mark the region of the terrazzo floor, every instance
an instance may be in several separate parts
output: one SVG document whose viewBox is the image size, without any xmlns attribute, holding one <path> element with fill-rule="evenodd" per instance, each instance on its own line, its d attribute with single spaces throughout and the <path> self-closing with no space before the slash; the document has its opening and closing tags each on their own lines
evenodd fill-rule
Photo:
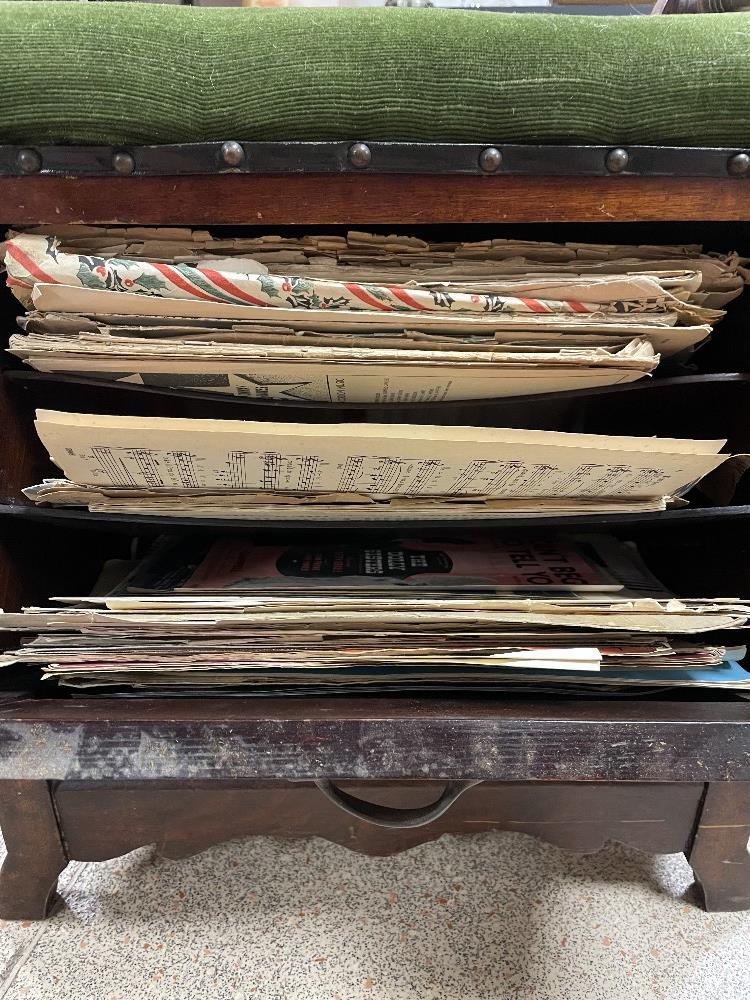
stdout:
<svg viewBox="0 0 750 1000">
<path fill-rule="evenodd" d="M 188 860 L 167 863 L 146 848 L 110 863 L 70 865 L 60 882 L 68 907 L 46 922 L 0 925 L 0 1000 L 156 1000 L 505 1000 L 694 1000 L 747 1000 L 750 996 L 750 913 L 707 915 L 689 903 L 692 875 L 682 856 L 651 857 L 613 845 L 595 855 L 580 858 L 518 834 L 485 834 L 469 838 L 448 837 L 392 858 L 371 860 L 318 840 L 289 843 L 265 838 L 224 845 Z"/>
</svg>

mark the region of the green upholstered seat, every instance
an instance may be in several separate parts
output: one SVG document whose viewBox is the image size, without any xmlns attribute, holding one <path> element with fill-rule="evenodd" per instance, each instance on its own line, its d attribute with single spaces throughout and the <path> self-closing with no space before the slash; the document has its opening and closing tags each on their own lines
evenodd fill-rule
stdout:
<svg viewBox="0 0 750 1000">
<path fill-rule="evenodd" d="M 623 17 L 516 15 L 422 9 L 275 9 L 196 8 L 149 4 L 16 0 L 0 3 L 0 143 L 164 143 L 217 140 L 309 140 L 348 139 L 417 141 L 670 144 L 750 146 L 750 14 Z"/>
</svg>

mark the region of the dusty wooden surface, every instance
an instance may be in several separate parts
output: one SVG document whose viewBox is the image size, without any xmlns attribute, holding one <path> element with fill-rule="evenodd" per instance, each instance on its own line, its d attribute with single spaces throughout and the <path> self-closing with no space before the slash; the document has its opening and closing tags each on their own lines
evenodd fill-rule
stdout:
<svg viewBox="0 0 750 1000">
<path fill-rule="evenodd" d="M 454 701 L 439 699 L 164 699 L 9 701 L 0 706 L 0 778 L 65 780 L 254 778 L 261 779 L 359 778 L 474 778 L 488 780 L 706 781 L 750 778 L 750 713 L 746 704 L 613 701 L 528 702 L 493 699 Z"/>
</svg>

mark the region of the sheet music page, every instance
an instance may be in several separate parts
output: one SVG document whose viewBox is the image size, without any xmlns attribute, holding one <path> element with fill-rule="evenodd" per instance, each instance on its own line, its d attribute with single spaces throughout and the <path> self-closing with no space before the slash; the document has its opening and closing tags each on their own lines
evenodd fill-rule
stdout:
<svg viewBox="0 0 750 1000">
<path fill-rule="evenodd" d="M 366 493 L 381 496 L 587 497 L 637 497 L 676 494 L 725 461 L 728 456 L 715 454 L 724 443 L 474 428 L 388 425 L 306 425 L 237 421 L 110 417 L 39 411 L 36 428 L 52 459 L 75 483 L 150 488 Z"/>
</svg>

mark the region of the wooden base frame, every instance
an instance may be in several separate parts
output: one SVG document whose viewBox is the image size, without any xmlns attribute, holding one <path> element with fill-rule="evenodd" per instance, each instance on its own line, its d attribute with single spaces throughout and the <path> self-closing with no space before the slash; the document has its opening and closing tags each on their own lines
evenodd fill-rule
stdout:
<svg viewBox="0 0 750 1000">
<path fill-rule="evenodd" d="M 411 829 L 388 829 L 357 820 L 340 810 L 309 783 L 171 782 L 84 782 L 0 781 L 0 818 L 9 854 L 0 873 L 0 919 L 45 919 L 58 903 L 57 878 L 70 861 L 102 861 L 154 842 L 163 857 L 175 859 L 195 854 L 216 843 L 256 833 L 287 838 L 318 836 L 364 854 L 384 857 L 447 834 L 502 830 L 531 834 L 568 850 L 591 854 L 611 839 L 653 854 L 684 852 L 694 870 L 706 911 L 750 909 L 750 782 L 654 784 L 632 782 L 598 783 L 507 782 L 478 784 L 433 824 Z M 347 783 L 346 789 L 379 804 L 400 807 L 424 804 L 435 798 L 435 782 Z"/>
</svg>

